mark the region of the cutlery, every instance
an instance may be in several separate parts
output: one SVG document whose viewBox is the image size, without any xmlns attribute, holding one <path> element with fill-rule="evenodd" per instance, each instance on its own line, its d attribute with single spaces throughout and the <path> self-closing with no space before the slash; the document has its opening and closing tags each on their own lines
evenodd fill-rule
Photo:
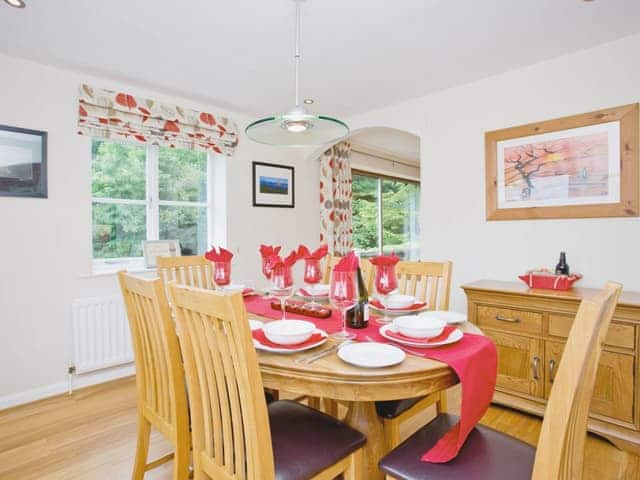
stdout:
<svg viewBox="0 0 640 480">
<path fill-rule="evenodd" d="M 319 359 L 324 357 L 338 350 L 345 345 L 353 342 L 353 340 L 346 340 L 334 346 L 317 353 L 297 360 L 295 363 L 299 363 L 308 364 L 312 363 Z"/>
<path fill-rule="evenodd" d="M 391 344 L 404 351 L 415 356 L 424 356 L 424 352 L 419 352 L 408 348 L 403 345 L 399 344 L 395 342 L 391 342 Z M 365 339 L 369 342 L 375 342 L 377 341 L 372 338 L 366 335 Z"/>
</svg>

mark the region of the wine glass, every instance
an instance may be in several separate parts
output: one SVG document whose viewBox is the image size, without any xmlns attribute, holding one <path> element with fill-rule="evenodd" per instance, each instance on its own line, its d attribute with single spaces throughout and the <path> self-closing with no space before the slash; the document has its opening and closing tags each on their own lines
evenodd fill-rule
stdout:
<svg viewBox="0 0 640 480">
<path fill-rule="evenodd" d="M 218 262 L 214 262 L 213 275 L 213 280 L 216 285 L 217 286 L 222 289 L 225 286 L 229 285 L 231 278 L 231 261 L 220 261 Z"/>
<path fill-rule="evenodd" d="M 316 296 L 314 287 L 319 283 L 322 277 L 322 271 L 320 267 L 320 260 L 312 258 L 305 259 L 304 280 L 305 284 L 310 287 L 308 291 L 312 301 L 306 305 L 313 310 L 320 306 L 315 300 Z"/>
<path fill-rule="evenodd" d="M 389 323 L 392 319 L 388 316 L 387 303 L 389 294 L 398 288 L 397 278 L 395 272 L 395 265 L 376 265 L 375 280 L 375 285 L 383 306 L 384 317 L 378 319 L 378 323 Z"/>
<path fill-rule="evenodd" d="M 293 283 L 291 267 L 281 263 L 273 266 L 270 279 L 271 283 L 271 296 L 279 298 L 281 303 L 282 316 L 282 320 L 286 320 L 286 312 L 285 308 L 287 299 L 293 292 Z"/>
<path fill-rule="evenodd" d="M 278 259 L 278 257 L 272 256 L 262 257 L 262 272 L 267 281 L 270 283 L 274 266 Z M 270 298 L 271 296 L 269 291 L 266 291 L 263 298 L 266 299 Z"/>
<path fill-rule="evenodd" d="M 355 271 L 335 271 L 335 268 L 331 275 L 330 294 L 331 305 L 340 310 L 342 315 L 342 330 L 334 334 L 333 337 L 341 339 L 350 339 L 356 336 L 346 331 L 346 311 L 355 306 L 358 301 L 358 288 L 357 275 Z"/>
</svg>

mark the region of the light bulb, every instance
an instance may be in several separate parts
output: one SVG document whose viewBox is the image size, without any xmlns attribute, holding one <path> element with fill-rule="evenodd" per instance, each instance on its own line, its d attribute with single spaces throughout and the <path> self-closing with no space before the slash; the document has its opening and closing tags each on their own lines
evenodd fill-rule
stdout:
<svg viewBox="0 0 640 480">
<path fill-rule="evenodd" d="M 287 121 L 283 122 L 283 128 L 292 133 L 298 133 L 306 131 L 310 126 L 309 122 L 301 120 L 295 121 Z"/>
<path fill-rule="evenodd" d="M 22 0 L 5 0 L 6 3 L 11 6 L 17 8 L 24 8 L 26 5 L 24 1 Z"/>
</svg>

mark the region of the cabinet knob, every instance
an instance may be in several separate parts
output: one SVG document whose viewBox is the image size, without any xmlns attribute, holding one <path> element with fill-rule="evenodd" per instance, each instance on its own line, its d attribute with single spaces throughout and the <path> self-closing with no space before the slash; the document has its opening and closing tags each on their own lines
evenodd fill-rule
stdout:
<svg viewBox="0 0 640 480">
<path fill-rule="evenodd" d="M 499 314 L 495 316 L 496 321 L 500 321 L 512 323 L 518 323 L 520 322 L 520 318 L 514 317 L 507 317 Z"/>
</svg>

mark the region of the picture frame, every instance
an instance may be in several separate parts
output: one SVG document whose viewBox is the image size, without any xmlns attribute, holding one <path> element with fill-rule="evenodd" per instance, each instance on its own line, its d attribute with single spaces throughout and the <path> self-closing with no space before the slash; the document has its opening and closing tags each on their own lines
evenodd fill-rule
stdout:
<svg viewBox="0 0 640 480">
<path fill-rule="evenodd" d="M 486 220 L 500 220 L 618 217 L 639 217 L 639 173 L 638 162 L 639 140 L 639 106 L 635 103 L 546 121 L 486 132 L 485 137 L 486 197 Z"/>
<path fill-rule="evenodd" d="M 144 240 L 142 243 L 142 247 L 145 265 L 146 268 L 155 268 L 157 265 L 157 257 L 162 256 L 179 256 L 181 252 L 179 240 Z"/>
<path fill-rule="evenodd" d="M 253 207 L 295 208 L 295 171 L 294 167 L 284 165 L 259 162 L 252 162 L 252 168 L 253 190 Z"/>
<path fill-rule="evenodd" d="M 9 197 L 23 197 L 48 198 L 47 175 L 47 132 L 4 125 L 0 125 L 0 196 Z"/>
</svg>

